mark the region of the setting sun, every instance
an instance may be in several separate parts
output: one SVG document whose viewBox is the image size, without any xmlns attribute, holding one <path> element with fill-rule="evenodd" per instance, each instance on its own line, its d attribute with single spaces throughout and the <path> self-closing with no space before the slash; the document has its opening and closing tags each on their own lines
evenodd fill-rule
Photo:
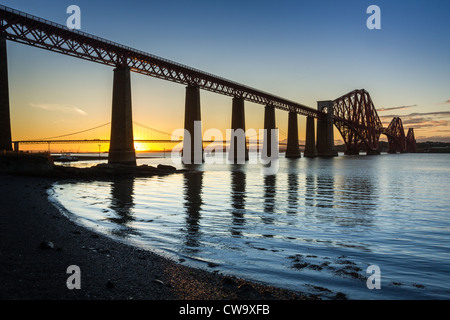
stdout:
<svg viewBox="0 0 450 320">
<path fill-rule="evenodd" d="M 134 142 L 134 145 L 135 151 L 139 152 L 140 151 L 147 151 L 151 149 L 149 147 L 148 144 L 144 143 Z"/>
</svg>

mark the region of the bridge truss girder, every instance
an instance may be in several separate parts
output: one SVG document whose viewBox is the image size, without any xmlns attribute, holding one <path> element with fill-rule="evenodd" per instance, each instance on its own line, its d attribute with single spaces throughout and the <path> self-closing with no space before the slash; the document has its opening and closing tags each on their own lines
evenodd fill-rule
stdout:
<svg viewBox="0 0 450 320">
<path fill-rule="evenodd" d="M 238 97 L 250 102 L 264 105 L 310 117 L 322 119 L 326 118 L 326 113 L 306 106 L 199 70 L 107 40 L 76 30 L 70 30 L 65 26 L 49 21 L 0 5 L 0 36 L 9 40 L 114 67 L 129 67 L 131 71 L 189 86 L 195 86 L 208 91 L 232 97 Z M 391 150 L 405 150 L 406 140 L 397 127 L 384 129 L 369 95 L 365 90 L 355 90 L 333 101 L 333 121 L 344 139 L 347 149 L 347 153 L 356 153 L 363 149 L 372 152 L 377 150 L 379 137 L 381 133 L 387 134 Z"/>
<path fill-rule="evenodd" d="M 417 148 L 416 141 L 413 128 L 409 128 L 408 131 L 406 138 L 406 152 L 410 153 L 414 153 L 417 152 Z"/>
<path fill-rule="evenodd" d="M 122 66 L 127 66 L 134 72 L 186 85 L 193 85 L 208 91 L 233 97 L 240 97 L 247 101 L 264 105 L 269 105 L 281 110 L 294 112 L 306 116 L 311 116 L 317 118 L 325 116 L 322 112 L 306 106 L 232 81 L 141 51 L 107 40 L 76 30 L 70 30 L 65 26 L 40 18 L 0 5 L 0 35 L 9 40 L 79 58 L 115 67 Z"/>
<path fill-rule="evenodd" d="M 382 132 L 387 136 L 388 140 L 388 153 L 395 153 L 399 152 L 401 153 L 406 152 L 406 139 L 403 126 L 402 121 L 400 117 L 394 117 L 387 128 Z"/>
</svg>

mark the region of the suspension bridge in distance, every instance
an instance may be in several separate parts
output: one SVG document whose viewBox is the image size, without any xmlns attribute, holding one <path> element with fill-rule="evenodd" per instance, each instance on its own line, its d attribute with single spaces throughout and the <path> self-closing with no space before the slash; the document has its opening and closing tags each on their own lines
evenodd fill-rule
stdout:
<svg viewBox="0 0 450 320">
<path fill-rule="evenodd" d="M 106 138 L 110 136 L 110 122 L 87 129 L 71 133 L 55 136 L 37 139 L 15 140 L 12 141 L 14 147 L 13 150 L 18 153 L 21 150 L 20 145 L 48 145 L 50 150 L 50 145 L 55 144 L 61 145 L 64 144 L 93 144 L 110 143 L 110 138 Z M 184 142 L 181 137 L 177 138 L 170 133 L 164 132 L 136 122 L 133 122 L 134 131 L 138 137 L 148 137 L 145 139 L 134 139 L 135 143 L 169 143 L 174 144 Z M 220 143 L 224 146 L 228 144 L 231 141 L 216 139 L 211 140 L 203 139 L 203 143 Z M 286 141 L 287 133 L 281 130 L 281 137 L 280 146 L 287 145 Z M 246 142 L 248 143 L 255 137 L 249 137 Z M 300 144 L 299 147 L 304 147 L 304 144 Z"/>
<path fill-rule="evenodd" d="M 37 139 L 17 140 L 12 142 L 14 146 L 14 151 L 20 151 L 20 145 L 31 145 L 46 144 L 50 146 L 52 144 L 69 144 L 110 143 L 110 122 L 84 130 L 61 135 Z M 134 127 L 139 136 L 149 137 L 145 139 L 134 139 L 134 143 L 177 143 L 182 142 L 182 139 L 173 139 L 172 135 L 168 133 L 146 126 L 136 122 L 133 122 Z"/>
</svg>

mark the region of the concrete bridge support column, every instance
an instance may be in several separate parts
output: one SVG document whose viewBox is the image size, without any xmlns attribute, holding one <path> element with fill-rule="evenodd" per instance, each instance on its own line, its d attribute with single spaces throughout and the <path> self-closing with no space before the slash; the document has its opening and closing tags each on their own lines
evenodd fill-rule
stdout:
<svg viewBox="0 0 450 320">
<path fill-rule="evenodd" d="M 333 157 L 338 155 L 337 151 L 334 148 L 334 142 L 333 119 L 333 101 L 318 101 L 318 110 L 321 111 L 326 110 L 327 114 L 326 119 L 318 119 L 317 124 L 317 152 L 318 156 L 325 157 Z"/>
<path fill-rule="evenodd" d="M 185 164 L 200 164 L 204 162 L 203 148 L 201 119 L 200 96 L 200 90 L 198 86 L 189 85 L 186 87 L 185 110 L 185 124 L 184 122 L 185 135 L 183 139 L 183 143 L 182 162 Z"/>
<path fill-rule="evenodd" d="M 114 69 L 112 111 L 111 130 L 110 147 L 108 159 L 108 164 L 115 164 L 136 165 L 136 157 L 135 153 L 133 132 L 132 111 L 131 86 L 130 71 L 129 67 L 118 67 Z"/>
<path fill-rule="evenodd" d="M 276 129 L 275 114 L 275 110 L 274 106 L 268 105 L 265 107 L 264 128 L 264 132 L 265 130 L 263 145 L 262 153 L 261 157 L 264 159 L 270 158 L 275 159 L 273 158 L 278 158 L 278 141 L 275 140 L 278 139 L 278 135 L 274 135 L 272 129 Z M 277 154 L 273 154 L 274 151 Z M 276 150 L 274 149 L 276 145 Z"/>
<path fill-rule="evenodd" d="M 232 132 L 230 140 L 229 160 L 235 163 L 242 164 L 249 159 L 249 152 L 246 140 L 245 133 L 245 120 L 244 99 L 239 97 L 234 97 L 232 103 L 232 120 L 231 126 Z"/>
<path fill-rule="evenodd" d="M 11 131 L 10 116 L 9 93 L 8 78 L 7 57 L 7 53 L 6 38 L 0 36 L 0 150 L 12 151 L 12 144 Z"/>
<path fill-rule="evenodd" d="M 301 156 L 298 137 L 298 118 L 297 113 L 293 112 L 289 112 L 288 124 L 288 128 L 287 147 L 285 157 L 288 158 L 300 158 Z"/>
<path fill-rule="evenodd" d="M 306 140 L 304 154 L 305 157 L 316 157 L 317 155 L 315 137 L 315 128 L 314 117 L 308 116 L 306 120 Z"/>
</svg>

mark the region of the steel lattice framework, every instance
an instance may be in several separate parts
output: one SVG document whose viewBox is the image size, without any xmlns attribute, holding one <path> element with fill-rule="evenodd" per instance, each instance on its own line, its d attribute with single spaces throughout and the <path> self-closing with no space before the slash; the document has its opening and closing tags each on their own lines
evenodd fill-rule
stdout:
<svg viewBox="0 0 450 320">
<path fill-rule="evenodd" d="M 407 138 L 405 135 L 402 120 L 398 117 L 394 117 L 388 127 L 384 128 L 369 93 L 363 89 L 355 90 L 334 100 L 333 103 L 334 123 L 338 129 L 342 136 L 346 145 L 346 154 L 359 154 L 360 150 L 367 150 L 368 153 L 377 153 L 379 139 L 381 134 L 387 135 L 388 140 L 388 153 L 405 152 L 416 152 L 416 142 L 414 136 L 414 132 L 412 128 L 409 129 Z"/>
<path fill-rule="evenodd" d="M 114 67 L 128 67 L 131 71 L 185 85 L 197 86 L 201 89 L 232 97 L 240 97 L 247 101 L 259 104 L 272 106 L 278 109 L 316 118 L 326 119 L 325 113 L 298 103 L 199 70 L 138 50 L 76 30 L 70 30 L 65 26 L 0 5 L 0 35 L 8 40 Z M 344 139 L 348 154 L 356 153 L 365 148 L 368 152 L 377 151 L 379 138 L 382 133 L 388 136 L 390 152 L 401 151 L 406 151 L 406 141 L 410 141 L 411 149 L 415 150 L 414 132 L 408 132 L 408 139 L 405 138 L 401 118 L 394 118 L 388 128 L 384 129 L 368 92 L 363 89 L 353 91 L 333 101 L 333 121 Z"/>
<path fill-rule="evenodd" d="M 0 5 L 0 35 L 9 40 L 99 63 L 115 67 L 128 67 L 134 72 L 186 85 L 193 85 L 212 92 L 234 97 L 241 97 L 245 100 L 259 104 L 275 106 L 275 108 L 317 118 L 324 116 L 322 112 L 306 106 L 214 75 L 135 49 L 76 30 L 70 30 L 65 26 Z"/>
<path fill-rule="evenodd" d="M 383 133 L 387 135 L 388 139 L 388 153 L 405 152 L 406 150 L 406 139 L 403 126 L 402 121 L 399 117 L 394 117 L 388 127 Z"/>
<path fill-rule="evenodd" d="M 333 101 L 334 123 L 340 132 L 347 147 L 346 154 L 358 154 L 361 149 L 365 149 L 369 152 L 376 152 L 380 135 L 383 131 L 383 127 L 374 105 L 368 92 L 363 89 L 359 90 L 355 90 L 347 94 L 340 97 Z"/>
<path fill-rule="evenodd" d="M 406 138 L 406 152 L 417 152 L 417 148 L 416 141 L 413 128 L 409 128 L 408 131 Z"/>
</svg>

